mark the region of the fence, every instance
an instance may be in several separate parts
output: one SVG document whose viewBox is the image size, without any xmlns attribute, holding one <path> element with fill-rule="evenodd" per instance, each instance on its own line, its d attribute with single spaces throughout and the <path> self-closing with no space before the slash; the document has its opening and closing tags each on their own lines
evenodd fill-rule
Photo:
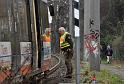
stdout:
<svg viewBox="0 0 124 84">
<path fill-rule="evenodd" d="M 32 58 L 32 54 L 30 53 L 26 54 L 15 55 L 5 56 L 0 56 L 0 83 L 5 82 L 9 82 L 10 84 L 14 81 L 18 81 L 14 79 L 18 76 L 21 76 L 19 78 L 26 76 L 26 75 L 32 71 L 31 62 Z M 12 60 L 10 59 L 13 57 L 17 58 L 16 57 L 18 58 L 21 57 L 20 64 L 13 64 Z M 15 69 L 17 70 L 14 70 Z"/>
</svg>

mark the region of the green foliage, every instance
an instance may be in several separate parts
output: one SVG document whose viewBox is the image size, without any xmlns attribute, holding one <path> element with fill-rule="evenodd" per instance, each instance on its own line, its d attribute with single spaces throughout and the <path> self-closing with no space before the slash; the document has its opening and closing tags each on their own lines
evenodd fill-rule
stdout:
<svg viewBox="0 0 124 84">
<path fill-rule="evenodd" d="M 114 53 L 113 52 L 113 57 L 117 59 L 121 59 L 120 60 L 124 59 L 124 21 L 119 21 L 117 27 L 117 34 L 119 35 L 115 37 L 117 38 L 113 40 L 112 44 Z"/>
<path fill-rule="evenodd" d="M 114 36 L 107 34 L 109 35 L 107 35 L 103 38 L 101 38 L 101 42 L 107 43 L 111 44 L 113 41 L 115 37 Z"/>
<path fill-rule="evenodd" d="M 113 47 L 118 49 L 120 52 L 120 53 L 123 52 L 124 52 L 124 41 L 123 36 L 119 36 L 121 37 L 117 37 L 112 43 Z M 123 53 L 123 54 L 124 54 L 124 53 Z"/>
<path fill-rule="evenodd" d="M 122 41 L 122 37 L 120 37 L 122 36 L 118 37 L 112 42 L 113 46 L 113 47 L 117 47 L 121 45 Z"/>
<path fill-rule="evenodd" d="M 101 70 L 101 71 L 96 74 L 96 75 L 98 82 L 105 84 L 124 84 L 124 82 L 122 78 L 118 75 L 114 74 L 112 74 L 107 70 Z"/>
<path fill-rule="evenodd" d="M 119 75 L 111 73 L 107 70 L 102 70 L 99 72 L 94 71 L 88 72 L 90 71 L 84 71 L 83 76 L 81 78 L 81 83 L 86 83 L 90 84 L 92 82 L 91 78 L 94 73 L 96 76 L 96 80 L 98 84 L 124 84 L 124 81 Z"/>
<path fill-rule="evenodd" d="M 80 76 L 81 80 L 81 83 L 84 84 L 91 84 L 92 80 L 91 81 L 91 76 L 92 78 L 95 73 L 96 79 L 97 84 L 124 84 L 124 79 L 122 79 L 119 75 L 109 72 L 109 70 L 103 69 L 105 70 L 100 70 L 100 72 L 94 71 L 90 71 L 89 69 L 89 65 L 85 63 L 85 65 L 84 63 L 82 68 L 81 66 L 81 78 Z"/>
<path fill-rule="evenodd" d="M 121 56 L 122 57 L 124 50 L 124 11 L 121 10 L 124 10 L 124 0 L 111 0 L 110 2 L 111 6 L 110 4 L 110 9 L 106 19 L 104 21 L 101 25 L 101 43 L 105 42 L 103 43 L 107 44 L 108 43 L 110 44 L 119 51 L 119 54 L 115 54 L 119 56 L 115 56 L 117 57 Z"/>
</svg>

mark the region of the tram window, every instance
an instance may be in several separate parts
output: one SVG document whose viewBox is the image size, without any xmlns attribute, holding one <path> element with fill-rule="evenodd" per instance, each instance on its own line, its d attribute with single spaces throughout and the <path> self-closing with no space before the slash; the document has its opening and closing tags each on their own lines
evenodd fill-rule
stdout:
<svg viewBox="0 0 124 84">
<path fill-rule="evenodd" d="M 52 16 L 54 16 L 54 6 L 52 5 L 49 6 L 50 14 Z"/>
</svg>

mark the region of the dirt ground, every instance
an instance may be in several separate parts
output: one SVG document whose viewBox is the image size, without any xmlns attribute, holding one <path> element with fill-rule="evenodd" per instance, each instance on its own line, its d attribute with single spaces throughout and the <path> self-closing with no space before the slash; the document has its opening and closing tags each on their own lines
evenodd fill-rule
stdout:
<svg viewBox="0 0 124 84">
<path fill-rule="evenodd" d="M 122 60 L 113 60 L 112 63 L 112 65 L 118 67 L 119 69 L 124 70 L 124 61 Z"/>
</svg>

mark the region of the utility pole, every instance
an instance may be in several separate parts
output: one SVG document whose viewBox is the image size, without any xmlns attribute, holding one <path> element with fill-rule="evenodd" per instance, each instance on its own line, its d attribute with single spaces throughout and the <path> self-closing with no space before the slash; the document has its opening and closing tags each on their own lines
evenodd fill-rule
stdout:
<svg viewBox="0 0 124 84">
<path fill-rule="evenodd" d="M 80 57 L 81 61 L 83 61 L 84 51 L 84 23 L 83 25 L 84 21 L 84 0 L 79 0 L 79 19 L 80 33 L 80 46 L 81 44 L 80 48 L 81 54 L 80 52 Z"/>
<path fill-rule="evenodd" d="M 86 38 L 84 39 L 85 43 L 90 44 L 88 45 L 92 45 L 90 48 L 84 48 L 86 52 L 86 49 L 87 49 L 88 52 L 85 53 L 85 57 L 88 57 L 90 65 L 90 70 L 93 70 L 100 71 L 100 47 L 99 49 L 100 41 L 100 0 L 84 0 L 84 35 L 88 38 L 90 39 L 86 39 Z M 94 50 L 91 50 L 91 48 L 94 48 Z M 95 37 L 92 37 L 93 36 Z"/>
</svg>

